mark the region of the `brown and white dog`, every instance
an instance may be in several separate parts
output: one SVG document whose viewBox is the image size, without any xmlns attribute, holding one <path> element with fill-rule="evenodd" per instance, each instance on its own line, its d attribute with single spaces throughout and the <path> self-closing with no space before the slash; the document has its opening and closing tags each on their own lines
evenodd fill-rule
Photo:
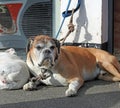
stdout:
<svg viewBox="0 0 120 108">
<path fill-rule="evenodd" d="M 68 88 L 65 93 L 66 96 L 71 96 L 76 95 L 78 90 L 84 83 L 84 81 L 91 80 L 97 77 L 104 80 L 111 81 L 120 81 L 120 65 L 115 57 L 104 51 L 99 49 L 91 48 L 83 48 L 71 46 L 61 46 L 60 48 L 60 44 L 59 41 L 48 36 L 40 35 L 41 36 L 36 36 L 34 40 L 29 44 L 28 48 L 27 59 L 27 63 L 32 72 L 34 76 L 43 76 L 47 78 L 40 79 L 42 80 L 40 81 L 47 85 L 60 86 L 68 86 Z M 29 90 L 28 89 L 33 87 L 33 83 L 29 83 L 24 86 L 24 90 Z M 110 74 L 105 74 L 105 73 L 109 73 Z"/>
</svg>

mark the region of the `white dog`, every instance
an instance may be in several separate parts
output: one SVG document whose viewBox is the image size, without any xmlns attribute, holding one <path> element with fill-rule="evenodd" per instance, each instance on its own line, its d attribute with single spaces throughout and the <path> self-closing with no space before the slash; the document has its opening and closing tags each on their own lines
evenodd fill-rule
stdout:
<svg viewBox="0 0 120 108">
<path fill-rule="evenodd" d="M 12 48 L 9 49 L 4 52 L 0 52 L 0 89 L 17 89 L 22 88 L 25 83 L 27 82 L 29 77 L 30 77 L 28 68 L 26 63 L 17 56 L 15 50 Z"/>
</svg>

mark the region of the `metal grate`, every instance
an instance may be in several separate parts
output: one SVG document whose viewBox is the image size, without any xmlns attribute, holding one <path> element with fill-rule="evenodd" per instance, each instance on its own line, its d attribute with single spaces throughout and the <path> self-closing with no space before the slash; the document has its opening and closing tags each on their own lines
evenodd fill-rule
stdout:
<svg viewBox="0 0 120 108">
<path fill-rule="evenodd" d="M 25 12 L 23 16 L 22 23 L 22 28 L 24 33 L 27 38 L 31 37 L 29 36 L 34 36 L 40 34 L 48 35 L 52 36 L 52 0 L 46 2 L 42 2 L 36 3 L 30 6 Z"/>
</svg>

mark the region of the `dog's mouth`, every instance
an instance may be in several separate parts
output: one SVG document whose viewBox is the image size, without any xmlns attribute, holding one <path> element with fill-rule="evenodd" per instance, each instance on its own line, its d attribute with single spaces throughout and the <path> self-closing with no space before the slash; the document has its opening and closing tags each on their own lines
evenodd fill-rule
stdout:
<svg viewBox="0 0 120 108">
<path fill-rule="evenodd" d="M 41 61 L 42 62 L 38 64 L 41 68 L 41 66 L 52 67 L 54 65 L 52 57 L 46 57 Z"/>
</svg>

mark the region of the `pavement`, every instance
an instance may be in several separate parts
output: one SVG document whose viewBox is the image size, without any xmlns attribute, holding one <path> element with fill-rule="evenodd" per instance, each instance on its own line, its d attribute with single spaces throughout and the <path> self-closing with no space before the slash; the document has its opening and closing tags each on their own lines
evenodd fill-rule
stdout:
<svg viewBox="0 0 120 108">
<path fill-rule="evenodd" d="M 1 90 L 0 93 L 0 108 L 120 108 L 120 91 L 119 82 L 109 82 L 98 80 L 93 80 L 95 81 L 86 82 L 83 87 L 81 87 L 79 91 L 77 96 L 73 97 L 65 97 L 65 89 L 66 91 L 67 87 L 59 87 L 45 86 L 43 85 L 39 86 L 39 89 L 34 91 L 25 91 L 21 89 L 19 90 Z M 19 56 L 21 56 L 21 58 L 25 60 L 26 57 L 25 50 L 17 50 Z"/>
</svg>

